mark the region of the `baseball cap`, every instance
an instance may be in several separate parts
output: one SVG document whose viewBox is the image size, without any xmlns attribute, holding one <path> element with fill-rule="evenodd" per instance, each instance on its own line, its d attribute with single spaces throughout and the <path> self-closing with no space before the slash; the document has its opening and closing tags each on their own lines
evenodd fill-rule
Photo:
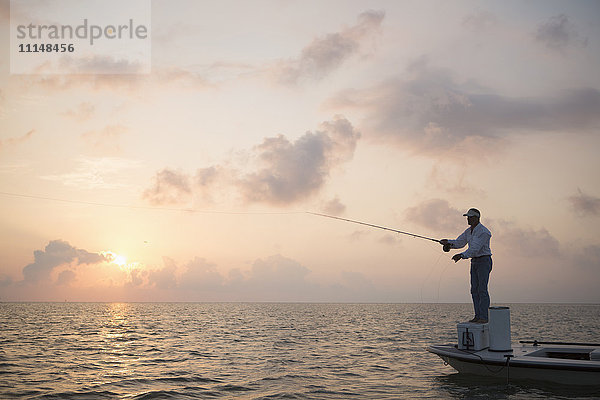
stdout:
<svg viewBox="0 0 600 400">
<path fill-rule="evenodd" d="M 474 208 L 470 208 L 467 212 L 468 213 L 463 214 L 463 216 L 474 217 L 472 216 L 479 217 L 480 217 L 480 211 Z"/>
</svg>

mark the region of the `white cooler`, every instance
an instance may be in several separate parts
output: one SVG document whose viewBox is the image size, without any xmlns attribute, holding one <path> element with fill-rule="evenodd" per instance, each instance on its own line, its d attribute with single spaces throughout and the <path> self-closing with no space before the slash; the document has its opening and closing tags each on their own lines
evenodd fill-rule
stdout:
<svg viewBox="0 0 600 400">
<path fill-rule="evenodd" d="M 489 307 L 489 325 L 490 333 L 489 350 L 503 352 L 508 351 L 512 351 L 511 340 L 510 313 L 509 307 L 499 306 L 497 307 Z"/>
<path fill-rule="evenodd" d="M 489 328 L 487 323 L 483 324 L 465 322 L 457 324 L 458 338 L 458 349 L 467 350 L 473 350 L 478 351 L 489 347 Z"/>
</svg>

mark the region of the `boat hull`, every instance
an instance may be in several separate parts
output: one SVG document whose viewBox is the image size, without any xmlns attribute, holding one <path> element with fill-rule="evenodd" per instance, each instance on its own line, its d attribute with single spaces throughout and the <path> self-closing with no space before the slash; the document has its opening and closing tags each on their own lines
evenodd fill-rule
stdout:
<svg viewBox="0 0 600 400">
<path fill-rule="evenodd" d="M 427 350 L 437 355 L 460 373 L 495 377 L 511 380 L 533 380 L 549 382 L 566 385 L 589 385 L 600 386 L 600 362 L 596 361 L 553 359 L 531 356 L 535 352 L 530 346 L 519 348 L 511 352 L 491 352 L 487 349 L 475 352 L 460 350 L 451 345 L 439 345 L 437 346 L 430 346 Z M 507 356 L 511 356 L 507 363 Z"/>
</svg>

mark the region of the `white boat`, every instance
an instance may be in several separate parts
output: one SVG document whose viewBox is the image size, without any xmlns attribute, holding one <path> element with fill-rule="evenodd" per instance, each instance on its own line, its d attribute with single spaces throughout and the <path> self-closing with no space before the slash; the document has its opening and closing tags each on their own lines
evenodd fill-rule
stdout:
<svg viewBox="0 0 600 400">
<path fill-rule="evenodd" d="M 508 307 L 490 307 L 490 324 L 461 323 L 457 325 L 458 337 L 458 344 L 433 345 L 428 347 L 428 351 L 437 355 L 460 373 L 498 377 L 508 380 L 536 380 L 568 385 L 600 385 L 600 344 L 584 343 L 552 342 L 522 341 L 514 345 L 510 341 L 510 321 Z"/>
</svg>

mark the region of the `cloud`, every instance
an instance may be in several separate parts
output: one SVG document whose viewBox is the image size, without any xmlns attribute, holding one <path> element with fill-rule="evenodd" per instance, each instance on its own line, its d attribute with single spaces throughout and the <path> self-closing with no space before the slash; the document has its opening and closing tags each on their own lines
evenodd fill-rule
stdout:
<svg viewBox="0 0 600 400">
<path fill-rule="evenodd" d="M 62 240 L 53 240 L 48 243 L 44 250 L 38 250 L 34 251 L 34 262 L 28 265 L 23 268 L 24 283 L 37 283 L 50 281 L 50 275 L 55 268 L 62 265 L 74 263 L 75 265 L 90 264 L 95 264 L 105 261 L 105 257 L 97 253 L 91 253 L 85 250 L 76 248 L 72 246 L 67 242 Z M 63 275 L 58 281 L 62 283 L 69 281 L 69 276 Z"/>
<path fill-rule="evenodd" d="M 102 71 L 103 74 L 134 74 L 142 72 L 144 70 L 144 66 L 140 63 L 125 59 L 117 59 L 111 56 L 96 56 L 84 58 L 79 58 L 71 59 L 67 57 L 61 58 L 61 70 L 68 69 L 71 73 L 80 74 L 84 74 L 95 73 L 95 71 Z"/>
<path fill-rule="evenodd" d="M 568 198 L 571 204 L 571 208 L 573 212 L 577 215 L 581 217 L 596 216 L 600 215 L 600 198 L 588 195 L 584 193 L 578 188 L 578 193 Z"/>
<path fill-rule="evenodd" d="M 413 207 L 408 208 L 405 212 L 405 218 L 409 221 L 418 224 L 435 232 L 446 232 L 446 234 L 452 234 L 458 230 L 462 233 L 462 229 L 464 226 L 464 218 L 461 217 L 464 212 L 450 206 L 448 201 L 441 199 L 429 199 Z"/>
<path fill-rule="evenodd" d="M 58 286 L 66 286 L 75 281 L 76 275 L 75 271 L 69 270 L 65 270 L 60 272 L 57 278 L 56 283 Z"/>
<path fill-rule="evenodd" d="M 131 268 L 129 276 L 129 280 L 125 284 L 126 287 L 133 288 L 138 287 L 142 287 L 149 274 L 148 270 L 143 270 L 140 268 Z"/>
<path fill-rule="evenodd" d="M 279 255 L 275 255 L 262 259 L 258 259 L 253 264 L 246 282 L 246 284 L 255 289 L 269 293 L 275 294 L 292 293 L 294 292 L 301 293 L 302 288 L 307 285 L 306 280 L 306 276 L 310 273 L 309 269 L 298 262 L 292 259 Z"/>
<path fill-rule="evenodd" d="M 363 274 L 359 272 L 353 271 L 342 271 L 341 276 L 343 282 L 350 287 L 354 289 L 361 289 L 363 290 L 369 288 L 373 289 L 373 285 L 371 281 Z"/>
<path fill-rule="evenodd" d="M 576 254 L 574 262 L 575 266 L 583 269 L 596 271 L 600 271 L 600 245 L 592 245 L 584 247 L 579 254 Z"/>
<path fill-rule="evenodd" d="M 426 58 L 422 58 L 409 67 L 409 79 L 391 79 L 371 88 L 359 90 L 347 90 L 339 93 L 329 101 L 329 106 L 338 109 L 357 109 L 365 114 L 365 137 L 377 141 L 399 145 L 425 153 L 453 153 L 455 149 L 475 146 L 479 148 L 502 145 L 504 139 L 512 133 L 545 132 L 593 132 L 600 127 L 600 91 L 593 88 L 571 89 L 546 98 L 520 98 L 503 96 L 471 83 L 458 83 L 450 71 L 430 68 Z"/>
<path fill-rule="evenodd" d="M 156 174 L 153 185 L 143 193 L 143 197 L 154 205 L 174 204 L 185 201 L 195 194 L 200 194 L 206 198 L 210 198 L 212 193 L 219 184 L 239 192 L 243 201 L 249 203 L 265 203 L 277 205 L 283 205 L 302 200 L 318 192 L 324 185 L 332 169 L 352 158 L 360 135 L 348 120 L 341 116 L 336 116 L 332 121 L 323 122 L 315 132 L 307 132 L 293 142 L 283 135 L 265 138 L 263 142 L 252 149 L 251 157 L 257 165 L 249 167 L 252 172 L 246 173 L 225 163 L 221 165 L 199 168 L 194 177 L 185 172 L 164 169 Z"/>
<path fill-rule="evenodd" d="M 17 78 L 22 81 L 24 90 L 28 90 L 32 87 L 38 87 L 54 94 L 59 91 L 66 91 L 75 88 L 84 87 L 95 91 L 106 90 L 112 91 L 117 90 L 122 90 L 136 95 L 144 85 L 151 82 L 151 76 L 140 74 L 78 74 L 72 73 L 60 75 L 59 74 L 43 75 L 24 75 Z"/>
<path fill-rule="evenodd" d="M 555 258 L 561 256 L 559 241 L 554 237 L 550 233 L 547 229 L 541 228 L 537 230 L 529 228 L 522 228 L 515 225 L 514 223 L 500 220 L 493 223 L 493 230 L 492 234 L 496 241 L 501 244 L 511 252 L 511 254 L 531 258 L 546 258 L 550 257 Z"/>
<path fill-rule="evenodd" d="M 13 280 L 12 277 L 2 273 L 1 275 L 0 273 L 0 288 L 3 287 L 8 287 L 12 285 L 13 284 Z"/>
<path fill-rule="evenodd" d="M 213 290 L 223 286 L 224 281 L 224 277 L 218 272 L 216 264 L 210 263 L 202 258 L 196 257 L 187 264 L 185 272 L 181 276 L 180 282 L 181 282 L 180 286 L 185 289 L 202 290 Z"/>
<path fill-rule="evenodd" d="M 351 242 L 359 242 L 363 241 L 365 237 L 369 236 L 371 233 L 370 231 L 360 230 L 356 230 L 347 236 L 348 240 Z"/>
<path fill-rule="evenodd" d="M 60 91 L 66 91 L 77 88 L 84 88 L 94 91 L 122 91 L 136 97 L 140 96 L 144 89 L 156 86 L 167 86 L 177 83 L 182 83 L 182 87 L 197 89 L 209 86 L 200 74 L 185 69 L 174 67 L 162 67 L 154 68 L 151 73 L 146 73 L 145 66 L 140 63 L 108 56 L 97 56 L 80 59 L 66 56 L 54 63 L 46 63 L 38 65 L 33 75 L 12 76 L 11 80 L 21 85 L 20 90 L 25 91 L 38 88 L 47 91 L 53 95 Z M 54 73 L 60 70 L 60 74 Z M 82 111 L 77 109 L 72 111 Z"/>
<path fill-rule="evenodd" d="M 227 276 L 220 272 L 217 266 L 203 258 L 197 257 L 180 268 L 171 258 L 163 258 L 164 265 L 160 268 L 151 269 L 146 275 L 132 274 L 132 280 L 136 277 L 136 285 L 129 285 L 138 289 L 160 290 L 164 293 L 169 292 L 178 298 L 190 300 L 197 299 L 204 299 L 221 300 L 225 298 L 243 301 L 304 301 L 309 300 L 320 293 L 322 287 L 307 280 L 311 270 L 294 260 L 278 254 L 255 260 L 249 270 L 242 271 L 238 268 L 231 269 Z"/>
<path fill-rule="evenodd" d="M 238 183 L 245 199 L 249 202 L 262 202 L 274 204 L 286 204 L 303 199 L 318 191 L 323 185 L 333 167 L 352 158 L 357 141 L 360 135 L 346 118 L 338 116 L 333 121 L 322 123 L 320 129 L 314 132 L 308 132 L 293 142 L 282 135 L 266 139 L 254 150 L 261 166 L 258 171 L 243 176 Z"/>
<path fill-rule="evenodd" d="M 135 98 L 140 98 L 146 96 L 157 88 L 166 87 L 174 87 L 185 90 L 200 90 L 216 88 L 217 84 L 211 82 L 206 75 L 212 73 L 213 69 L 199 72 L 177 67 L 154 67 L 151 73 L 103 73 L 99 74 L 78 72 L 74 70 L 68 73 L 58 74 L 44 74 L 44 66 L 41 66 L 38 74 L 32 75 L 17 75 L 11 76 L 11 80 L 18 85 L 21 93 L 37 89 L 43 90 L 53 95 L 58 92 L 81 88 L 97 92 L 103 91 L 124 93 Z M 74 109 L 73 114 L 80 110 Z M 134 67 L 130 67 L 133 72 Z"/>
<path fill-rule="evenodd" d="M 328 290 L 331 294 L 331 298 L 335 301 L 350 302 L 371 302 L 376 301 L 385 302 L 389 302 L 394 295 L 384 288 L 375 286 L 369 278 L 360 272 L 352 271 L 342 271 L 339 280 L 341 283 L 332 285 Z M 394 287 L 393 291 L 399 290 Z"/>
<path fill-rule="evenodd" d="M 320 80 L 336 69 L 345 61 L 353 55 L 357 53 L 365 40 L 378 31 L 385 14 L 381 11 L 369 11 L 361 13 L 358 17 L 358 23 L 339 32 L 331 33 L 313 40 L 309 45 L 302 49 L 300 56 L 294 60 L 281 61 L 271 68 L 270 72 L 278 82 L 286 84 L 295 84 L 303 80 Z"/>
<path fill-rule="evenodd" d="M 550 18 L 546 21 L 539 24 L 534 35 L 535 40 L 550 49 L 562 52 L 564 52 L 569 46 L 586 47 L 588 43 L 588 37 L 581 37 L 577 31 L 575 25 L 571 22 L 567 16 L 563 14 L 559 14 Z"/>
<path fill-rule="evenodd" d="M 46 61 L 36 66 L 33 70 L 36 74 L 50 74 L 59 72 L 62 74 L 72 74 L 77 75 L 98 74 L 117 75 L 121 74 L 130 75 L 146 72 L 145 67 L 142 63 L 124 58 L 118 59 L 112 56 L 104 55 L 95 55 L 83 57 L 73 57 L 65 53 L 66 54 L 55 61 Z"/>
<path fill-rule="evenodd" d="M 153 84 L 160 85 L 161 83 L 158 73 L 150 74 L 144 72 L 139 64 L 131 63 L 126 60 L 117 60 L 110 57 L 95 57 L 82 60 L 78 59 L 62 58 L 58 64 L 49 62 L 41 64 L 34 70 L 35 74 L 11 76 L 11 81 L 19 87 L 20 95 L 35 90 L 38 95 L 40 89 L 54 96 L 60 91 L 66 91 L 78 88 L 84 88 L 94 91 L 106 90 L 111 91 L 123 91 L 133 96 L 139 97 L 141 90 Z M 95 73 L 102 67 L 101 73 Z"/>
<path fill-rule="evenodd" d="M 195 180 L 196 184 L 201 187 L 209 187 L 213 185 L 216 181 L 220 179 L 220 178 L 224 172 L 223 168 L 216 166 L 213 166 L 205 168 L 200 168 L 196 171 Z"/>
<path fill-rule="evenodd" d="M 399 235 L 385 234 L 378 239 L 378 243 L 379 243 L 391 246 L 395 246 L 401 243 L 402 241 Z"/>
<path fill-rule="evenodd" d="M 154 298 L 177 299 L 181 301 L 373 301 L 373 293 L 377 292 L 376 299 L 384 298 L 391 293 L 378 292 L 369 278 L 359 272 L 340 271 L 338 283 L 329 285 L 311 281 L 312 271 L 300 262 L 280 254 L 276 254 L 253 261 L 248 269 L 233 268 L 226 274 L 216 265 L 198 256 L 185 265 L 179 266 L 171 259 L 163 257 L 163 267 L 151 269 L 144 273 L 135 270 L 131 271 L 131 281 L 126 282 L 125 286 L 138 293 L 144 293 L 145 298 Z M 134 277 L 137 284 L 132 283 Z"/>
<path fill-rule="evenodd" d="M 338 196 L 336 196 L 336 197 L 328 201 L 323 205 L 322 210 L 325 213 L 331 215 L 338 216 L 344 214 L 346 207 L 340 200 Z"/>
<path fill-rule="evenodd" d="M 31 130 L 24 134 L 24 135 L 14 138 L 9 138 L 4 140 L 0 140 L 0 150 L 1 150 L 6 147 L 10 147 L 18 145 L 25 142 L 31 138 L 34 134 L 35 133 L 35 129 L 31 129 Z"/>
<path fill-rule="evenodd" d="M 176 277 L 177 267 L 175 262 L 167 257 L 163 257 L 164 267 L 159 269 L 154 269 L 148 273 L 148 283 L 150 287 L 159 289 L 166 290 L 176 289 L 178 284 Z"/>
<path fill-rule="evenodd" d="M 215 203 L 215 195 L 223 189 L 235 184 L 235 181 L 239 172 L 235 169 L 227 166 L 216 165 L 204 168 L 198 168 L 192 179 L 193 179 L 194 188 L 201 197 L 203 201 L 210 203 Z"/>
<path fill-rule="evenodd" d="M 181 171 L 177 171 L 166 168 L 156 173 L 153 184 L 150 188 L 144 191 L 143 197 L 153 205 L 178 204 L 184 202 L 191 196 L 192 192 L 191 181 L 189 176 Z"/>
</svg>

